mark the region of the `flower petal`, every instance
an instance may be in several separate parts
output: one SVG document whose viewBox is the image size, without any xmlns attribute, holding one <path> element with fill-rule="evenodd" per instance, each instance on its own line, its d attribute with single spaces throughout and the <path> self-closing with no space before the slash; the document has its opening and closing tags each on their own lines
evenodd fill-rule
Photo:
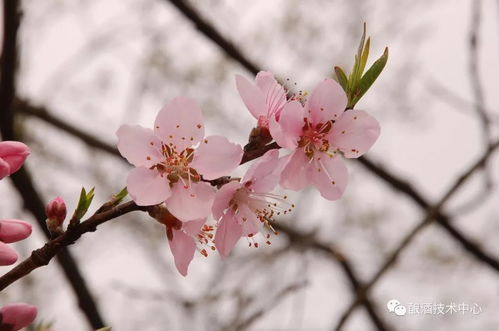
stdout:
<svg viewBox="0 0 499 331">
<path fill-rule="evenodd" d="M 293 153 L 288 156 L 288 160 L 283 169 L 280 180 L 280 184 L 283 188 L 298 191 L 306 187 L 310 183 L 310 179 L 308 176 L 308 170 L 310 161 L 304 153 L 303 148 L 298 148 Z"/>
<path fill-rule="evenodd" d="M 0 180 L 9 175 L 10 173 L 10 165 L 5 161 L 1 158 L 0 159 Z"/>
<path fill-rule="evenodd" d="M 265 101 L 265 97 L 262 91 L 256 86 L 246 78 L 240 75 L 236 75 L 236 85 L 239 93 L 241 97 L 247 108 L 253 116 L 257 119 L 261 116 L 267 117 L 267 106 Z"/>
<path fill-rule="evenodd" d="M 256 160 L 247 171 L 242 181 L 244 183 L 251 182 L 251 188 L 254 192 L 261 193 L 271 191 L 278 184 L 282 167 L 278 167 L 283 163 L 279 161 L 279 153 L 277 149 L 267 151 L 267 152 L 261 157 Z"/>
<path fill-rule="evenodd" d="M 35 306 L 23 303 L 12 303 L 0 308 L 0 313 L 2 317 L 2 323 L 12 325 L 11 331 L 16 331 L 28 326 L 33 322 L 37 314 L 37 309 Z"/>
<path fill-rule="evenodd" d="M 138 125 L 131 126 L 129 125 L 123 125 L 117 130 L 116 134 L 118 137 L 118 149 L 122 156 L 126 158 L 130 163 L 136 166 L 143 166 L 148 168 L 160 162 L 162 156 L 160 152 L 161 146 L 160 140 L 156 137 L 151 129 L 144 128 Z"/>
<path fill-rule="evenodd" d="M 180 230 L 173 230 L 173 236 L 172 241 L 168 240 L 171 251 L 172 252 L 177 270 L 184 276 L 186 276 L 188 271 L 188 267 L 194 256 L 196 249 L 195 239 Z"/>
<path fill-rule="evenodd" d="M 16 141 L 4 141 L 0 143 L 0 158 L 8 164 L 10 168 L 9 171 L 9 175 L 15 173 L 23 164 L 26 159 L 30 154 L 30 150 L 28 146 L 23 143 Z"/>
<path fill-rule="evenodd" d="M 215 195 L 213 188 L 209 184 L 205 182 L 191 183 L 191 185 L 185 188 L 180 181 L 173 186 L 171 197 L 166 200 L 166 206 L 171 213 L 180 220 L 185 222 L 186 221 L 197 220 L 201 218 L 204 218 L 210 215 Z"/>
<path fill-rule="evenodd" d="M 202 174 L 204 179 L 212 180 L 229 174 L 239 165 L 243 155 L 243 149 L 239 144 L 231 143 L 227 138 L 220 136 L 211 136 L 204 139 L 204 140 L 196 150 L 194 154 L 194 158 L 191 164 L 192 167 Z"/>
<path fill-rule="evenodd" d="M 198 234 L 205 223 L 207 219 L 201 219 L 199 220 L 190 221 L 186 222 L 183 222 L 182 229 L 185 233 L 193 237 L 197 235 Z"/>
<path fill-rule="evenodd" d="M 325 122 L 339 118 L 346 108 L 348 100 L 346 95 L 341 86 L 335 81 L 331 79 L 325 79 L 313 90 L 305 108 L 306 108 L 308 113 L 307 115 L 313 124 L 325 123 Z"/>
<path fill-rule="evenodd" d="M 215 246 L 219 252 L 222 258 L 228 256 L 235 245 L 242 235 L 242 227 L 237 221 L 232 211 L 230 211 L 223 216 L 218 225 L 214 240 Z"/>
<path fill-rule="evenodd" d="M 15 220 L 12 219 L 8 220 L 0 220 L 0 240 L 6 243 L 10 243 L 22 240 L 28 237 L 32 232 L 32 228 L 31 224 L 21 220 Z"/>
<path fill-rule="evenodd" d="M 360 110 L 348 110 L 337 120 L 333 126 L 330 136 L 330 144 L 342 151 L 344 156 L 348 158 L 355 158 L 359 157 L 369 150 L 377 139 L 380 133 L 380 126 L 376 119 L 364 111 Z"/>
<path fill-rule="evenodd" d="M 130 171 L 127 180 L 127 187 L 130 195 L 137 205 L 145 206 L 158 204 L 163 202 L 171 196 L 171 190 L 167 178 L 161 175 L 158 171 L 149 169 L 144 167 L 136 167 Z"/>
<path fill-rule="evenodd" d="M 347 184 L 348 178 L 348 173 L 344 162 L 339 155 L 332 157 L 326 154 L 322 153 L 318 155 L 314 155 L 313 166 L 309 171 L 312 183 L 320 192 L 325 199 L 332 200 L 337 200 L 342 196 Z"/>
<path fill-rule="evenodd" d="M 223 216 L 224 212 L 229 206 L 230 200 L 232 200 L 236 190 L 237 190 L 244 186 L 240 183 L 235 181 L 231 181 L 220 188 L 216 193 L 212 208 L 212 213 L 215 220 L 219 220 Z"/>
<path fill-rule="evenodd" d="M 259 221 L 255 213 L 245 204 L 240 204 L 238 208 L 238 213 L 236 216 L 238 222 L 242 227 L 242 235 L 245 236 L 253 235 L 259 232 L 262 222 Z"/>
<path fill-rule="evenodd" d="M 281 84 L 279 84 L 275 78 L 272 73 L 265 71 L 260 71 L 256 76 L 255 81 L 257 86 L 262 92 L 265 97 L 266 109 L 266 117 L 271 118 L 275 116 L 279 117 L 280 113 L 282 110 L 287 100 L 285 91 Z"/>
<path fill-rule="evenodd" d="M 6 244 L 1 241 L 0 242 L 0 266 L 10 265 L 16 262 L 18 257 L 16 252 L 10 247 Z"/>
<path fill-rule="evenodd" d="M 284 108 L 280 114 L 279 121 L 272 117 L 269 122 L 269 129 L 272 136 L 279 146 L 289 149 L 295 149 L 303 130 L 304 122 L 304 110 L 302 105 L 297 101 L 291 101 L 284 106 Z"/>
<path fill-rule="evenodd" d="M 172 144 L 179 153 L 185 149 L 194 145 L 201 141 L 204 136 L 204 123 L 201 109 L 194 101 L 186 97 L 176 97 L 167 104 L 158 114 L 155 121 L 154 133 L 165 143 L 168 145 Z"/>
</svg>

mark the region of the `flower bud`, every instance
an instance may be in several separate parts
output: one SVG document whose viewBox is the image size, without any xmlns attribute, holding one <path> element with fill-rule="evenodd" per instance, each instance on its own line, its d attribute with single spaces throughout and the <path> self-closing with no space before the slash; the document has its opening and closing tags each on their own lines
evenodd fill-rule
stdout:
<svg viewBox="0 0 499 331">
<path fill-rule="evenodd" d="M 33 322 L 37 314 L 37 308 L 32 305 L 21 303 L 17 303 L 13 304 L 9 304 L 1 308 L 0 309 L 0 329 L 9 326 L 8 330 L 16 331 L 28 326 Z"/>
<path fill-rule="evenodd" d="M 10 243 L 22 240 L 28 237 L 32 232 L 32 225 L 22 220 L 8 219 L 6 220 L 0 220 L 0 241 L 7 243 Z"/>
<path fill-rule="evenodd" d="M 18 170 L 22 165 L 30 153 L 29 147 L 20 142 L 14 141 L 4 141 L 0 143 L 0 180 L 4 177 L 12 174 Z"/>
<path fill-rule="evenodd" d="M 57 197 L 49 203 L 46 208 L 47 222 L 47 226 L 49 230 L 52 234 L 59 234 L 63 232 L 62 226 L 66 217 L 66 206 L 64 201 L 61 197 Z"/>
</svg>

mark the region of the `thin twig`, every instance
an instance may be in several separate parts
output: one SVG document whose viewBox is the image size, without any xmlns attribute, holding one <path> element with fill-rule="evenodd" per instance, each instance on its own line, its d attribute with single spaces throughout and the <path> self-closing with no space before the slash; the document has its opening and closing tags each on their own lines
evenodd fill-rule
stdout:
<svg viewBox="0 0 499 331">
<path fill-rule="evenodd" d="M 75 226 L 48 242 L 42 247 L 32 252 L 30 256 L 0 278 L 0 291 L 19 279 L 27 275 L 37 268 L 47 265 L 63 248 L 73 244 L 85 233 L 95 231 L 99 225 L 133 211 L 146 211 L 148 207 L 138 206 L 132 201 L 122 204 L 100 213 L 96 213 L 91 217 Z"/>
<path fill-rule="evenodd" d="M 466 183 L 477 170 L 483 168 L 493 153 L 499 146 L 499 141 L 490 145 L 485 153 L 462 174 L 458 177 L 450 188 L 438 202 L 433 206 L 427 209 L 427 213 L 423 220 L 418 223 L 401 241 L 397 247 L 392 252 L 368 283 L 358 292 L 355 299 L 342 315 L 334 330 L 337 331 L 341 330 L 345 323 L 358 305 L 365 299 L 368 292 L 389 269 L 397 260 L 400 255 L 408 246 L 419 232 L 434 220 L 444 225 L 444 229 L 449 224 L 447 221 L 443 222 L 441 210 L 447 202 L 458 190 L 462 185 Z M 496 260 L 489 261 L 494 268 L 499 271 L 499 265 Z"/>
</svg>

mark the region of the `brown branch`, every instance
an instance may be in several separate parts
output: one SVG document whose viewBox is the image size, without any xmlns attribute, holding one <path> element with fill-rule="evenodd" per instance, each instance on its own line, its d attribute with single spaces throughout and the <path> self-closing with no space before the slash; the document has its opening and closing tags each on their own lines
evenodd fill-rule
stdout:
<svg viewBox="0 0 499 331">
<path fill-rule="evenodd" d="M 3 39 L 0 80 L 0 131 L 4 140 L 16 140 L 14 128 L 14 111 L 13 104 L 16 93 L 16 74 L 18 54 L 17 37 L 21 17 L 20 10 L 20 3 L 16 0 L 3 1 L 3 28 L 4 34 Z M 75 261 L 68 251 L 65 249 L 60 252 L 58 259 L 59 263 L 63 270 L 66 277 L 78 299 L 79 306 L 84 313 L 88 321 L 95 329 L 104 326 L 103 322 L 96 305 L 87 287 L 84 279 L 79 270 Z M 22 197 L 25 207 L 34 215 L 48 239 L 50 237 L 45 225 L 44 205 L 36 189 L 26 168 L 22 168 L 17 173 L 10 177 L 13 182 L 15 187 Z"/>
<path fill-rule="evenodd" d="M 330 245 L 318 241 L 313 234 L 303 234 L 283 224 L 275 224 L 274 227 L 280 233 L 286 234 L 292 243 L 297 246 L 309 249 L 313 249 L 323 253 L 330 258 L 337 262 L 343 270 L 349 281 L 351 288 L 354 293 L 360 293 L 367 285 L 362 284 L 360 280 L 357 277 L 353 267 L 346 257 L 340 252 Z M 385 322 L 381 318 L 376 311 L 375 305 L 366 293 L 363 297 L 364 299 L 361 303 L 363 304 L 369 316 L 379 331 L 380 330 L 391 330 L 391 327 L 387 326 Z"/>
<path fill-rule="evenodd" d="M 27 275 L 37 268 L 47 265 L 56 255 L 61 253 L 62 249 L 67 246 L 74 244 L 84 233 L 95 231 L 99 225 L 133 211 L 142 211 L 147 210 L 147 207 L 138 206 L 132 201 L 117 206 L 105 211 L 95 214 L 86 220 L 68 230 L 62 234 L 46 243 L 43 247 L 33 251 L 30 257 L 26 259 L 0 278 L 0 291 L 4 289 L 17 280 Z"/>
<path fill-rule="evenodd" d="M 191 21 L 202 34 L 216 44 L 230 58 L 236 61 L 253 74 L 256 75 L 259 70 L 257 65 L 248 59 L 234 44 L 229 41 L 215 28 L 207 21 L 201 17 L 193 7 L 185 0 L 167 0 L 175 7 L 190 21 Z"/>
<path fill-rule="evenodd" d="M 358 305 L 362 303 L 369 291 L 397 260 L 400 255 L 408 246 L 419 232 L 435 220 L 442 225 L 442 215 L 440 211 L 451 197 L 458 191 L 461 186 L 465 184 L 476 171 L 484 167 L 493 153 L 499 146 L 499 140 L 491 145 L 483 155 L 467 170 L 457 178 L 450 188 L 439 201 L 433 206 L 428 208 L 425 218 L 414 227 L 402 240 L 397 247 L 392 252 L 368 283 L 358 292 L 356 298 L 341 316 L 340 320 L 334 329 L 336 331 L 341 330 L 345 323 L 354 311 Z M 499 270 L 499 264 L 494 259 L 489 263 L 497 270 Z M 444 229 L 449 223 L 445 222 Z"/>
</svg>

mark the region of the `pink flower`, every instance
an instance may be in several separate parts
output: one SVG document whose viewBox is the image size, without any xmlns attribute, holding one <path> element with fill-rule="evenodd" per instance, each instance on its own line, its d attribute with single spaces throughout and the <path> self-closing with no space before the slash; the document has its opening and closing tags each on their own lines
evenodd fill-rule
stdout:
<svg viewBox="0 0 499 331">
<path fill-rule="evenodd" d="M 30 153 L 29 148 L 24 144 L 20 142 L 16 141 L 4 141 L 0 143 L 0 179 L 10 175 L 17 171 L 22 165 Z"/>
<path fill-rule="evenodd" d="M 346 158 L 357 158 L 369 150 L 379 136 L 380 130 L 378 122 L 363 110 L 345 110 L 347 103 L 347 98 L 342 88 L 333 79 L 325 79 L 315 88 L 304 107 L 297 101 L 292 101 L 286 104 L 280 116 L 279 123 L 275 120 L 270 121 L 270 132 L 277 143 L 282 147 L 292 150 L 291 154 L 285 157 L 287 162 L 281 174 L 280 185 L 284 188 L 298 191 L 309 185 L 315 186 L 320 192 L 323 197 L 329 200 L 335 200 L 341 197 L 346 186 L 348 177 L 347 170 L 338 152 L 342 153 Z"/>
<path fill-rule="evenodd" d="M 286 91 L 276 80 L 270 72 L 260 71 L 255 78 L 256 85 L 241 75 L 236 75 L 236 85 L 240 95 L 251 114 L 258 120 L 258 126 L 261 127 L 268 128 L 268 124 L 271 118 L 278 118 L 286 102 Z"/>
<path fill-rule="evenodd" d="M 215 229 L 213 227 L 205 224 L 206 219 L 183 222 L 179 220 L 174 216 L 165 208 L 161 206 L 157 206 L 148 213 L 155 219 L 166 226 L 166 233 L 171 252 L 172 252 L 177 270 L 185 277 L 188 271 L 188 267 L 194 256 L 195 251 L 202 245 L 210 246 L 213 236 L 211 232 Z M 206 257 L 209 253 L 203 248 L 199 248 L 200 253 Z M 212 245 L 210 249 L 216 249 Z"/>
<path fill-rule="evenodd" d="M 217 192 L 212 210 L 214 218 L 219 221 L 214 243 L 222 257 L 226 257 L 242 236 L 252 237 L 259 232 L 262 224 L 266 225 L 273 231 L 270 222 L 274 216 L 290 211 L 291 209 L 281 207 L 286 198 L 270 193 L 279 181 L 279 176 L 283 163 L 278 159 L 278 150 L 270 150 L 255 162 L 248 170 L 241 182 L 231 182 L 225 185 Z"/>
<path fill-rule="evenodd" d="M 17 260 L 17 253 L 10 247 L 5 243 L 10 243 L 25 239 L 31 234 L 32 228 L 30 224 L 26 222 L 19 220 L 0 220 L 0 265 L 9 265 L 15 263 Z"/>
<path fill-rule="evenodd" d="M 0 308 L 0 330 L 16 331 L 28 326 L 33 322 L 37 314 L 37 308 L 31 305 L 23 303 L 16 303 L 14 304 L 9 304 Z"/>
<path fill-rule="evenodd" d="M 211 180 L 228 174 L 238 166 L 241 160 L 243 152 L 241 146 L 230 142 L 226 138 L 219 136 L 212 136 L 204 138 L 204 124 L 201 110 L 193 100 L 183 97 L 177 97 L 165 106 L 158 114 L 155 121 L 154 130 L 144 128 L 140 126 L 134 126 L 124 125 L 117 131 L 119 152 L 131 163 L 136 166 L 128 175 L 127 184 L 130 195 L 138 205 L 154 205 L 164 202 L 173 215 L 183 221 L 197 220 L 209 216 L 215 193 L 212 187 L 201 179 Z"/>
</svg>

